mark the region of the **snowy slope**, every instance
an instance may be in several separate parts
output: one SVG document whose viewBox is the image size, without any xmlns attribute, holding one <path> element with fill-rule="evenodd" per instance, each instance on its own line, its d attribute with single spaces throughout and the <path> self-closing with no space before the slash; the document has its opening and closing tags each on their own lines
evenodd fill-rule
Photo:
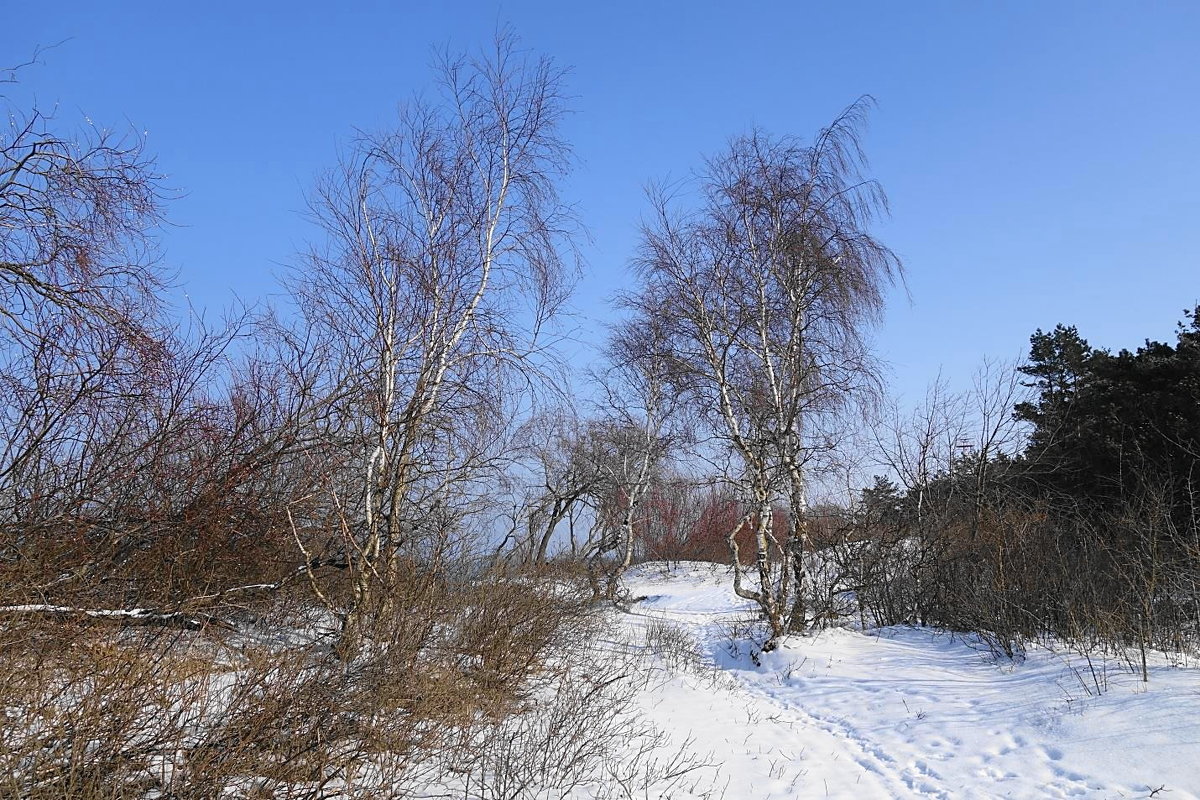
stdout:
<svg viewBox="0 0 1200 800">
<path fill-rule="evenodd" d="M 662 678 L 639 699 L 649 719 L 719 765 L 705 781 L 729 798 L 981 798 L 1200 798 L 1200 669 L 1195 665 L 1176 667 L 1159 657 L 1146 685 L 1122 662 L 1093 660 L 1094 673 L 1084 658 L 1034 647 L 1022 663 L 995 659 L 985 648 L 929 630 L 894 628 L 865 632 L 837 629 L 787 640 L 779 650 L 762 656 L 758 667 L 749 658 L 745 619 L 752 617 L 752 606 L 734 596 L 726 570 L 709 565 L 684 565 L 669 571 L 660 565 L 643 565 L 626 581 L 634 595 L 647 597 L 621 618 L 631 642 L 668 643 Z M 691 639 L 694 654 L 671 655 L 689 648 L 679 643 Z"/>
</svg>

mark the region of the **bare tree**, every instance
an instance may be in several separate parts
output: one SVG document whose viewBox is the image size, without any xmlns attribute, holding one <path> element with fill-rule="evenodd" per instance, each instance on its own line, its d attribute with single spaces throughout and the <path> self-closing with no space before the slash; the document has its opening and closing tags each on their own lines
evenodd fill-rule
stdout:
<svg viewBox="0 0 1200 800">
<path fill-rule="evenodd" d="M 643 319 L 614 328 L 606 351 L 608 366 L 597 378 L 603 397 L 602 418 L 592 426 L 591 435 L 599 479 L 592 494 L 599 534 L 587 565 L 595 598 L 616 599 L 622 576 L 632 563 L 638 545 L 637 532 L 645 528 L 645 503 L 653 486 L 660 483 L 666 461 L 681 440 L 681 428 L 673 412 L 677 403 L 669 382 L 669 362 L 664 358 L 666 329 L 653 319 Z"/>
<path fill-rule="evenodd" d="M 153 393 L 169 359 L 169 331 L 162 325 L 158 295 L 166 279 L 156 260 L 150 234 L 161 218 L 158 177 L 138 141 L 126 141 L 89 123 L 75 135 L 64 135 L 39 111 L 23 112 L 0 94 L 0 108 L 7 127 L 0 131 L 0 429 L 0 529 L 5 530 L 5 562 L 17 563 L 70 530 L 85 527 L 106 493 L 121 481 L 117 451 L 133 449 L 135 418 L 145 419 L 142 401 Z M 68 564 L 70 574 L 82 564 Z"/>
<path fill-rule="evenodd" d="M 966 414 L 961 395 L 952 393 L 940 374 L 927 388 L 925 399 L 917 407 L 904 411 L 894 399 L 887 404 L 878 423 L 869 427 L 875 464 L 888 469 L 911 498 L 915 495 L 917 522 L 921 521 L 926 509 L 929 487 L 933 481 L 949 472 L 958 447 L 964 444 L 967 427 Z"/>
<path fill-rule="evenodd" d="M 632 303 L 644 318 L 661 320 L 671 349 L 667 356 L 674 381 L 734 465 L 727 476 L 745 502 L 743 517 L 729 536 L 734 569 L 741 563 L 734 533 L 749 521 L 755 525 L 757 589 L 748 588 L 735 571 L 736 592 L 759 603 L 775 636 L 805 627 L 803 597 L 808 471 L 812 458 L 831 444 L 821 432 L 822 421 L 875 388 L 876 371 L 863 333 L 882 311 L 884 285 L 900 273 L 897 257 L 866 231 L 875 214 L 886 207 L 879 185 L 860 176 L 864 161 L 858 137 L 870 101 L 863 99 L 851 106 L 807 146 L 791 138 L 772 139 L 759 132 L 734 140 L 726 152 L 710 161 L 701 181 L 699 207 L 689 213 L 675 213 L 676 201 L 660 194 L 655 197 L 656 220 L 644 230 L 640 266 L 644 287 Z M 776 530 L 772 507 L 781 501 L 788 509 L 786 530 Z"/>
<path fill-rule="evenodd" d="M 228 357 L 233 343 L 249 331 L 248 313 L 216 326 L 174 324 L 160 300 L 169 278 L 157 256 L 153 233 L 161 222 L 162 191 L 153 164 L 136 137 L 122 138 L 87 121 L 77 132 L 34 109 L 25 113 L 0 93 L 5 128 L 0 129 L 0 568 L 4 570 L 3 613 L 112 620 L 121 623 L 197 627 L 215 619 L 207 611 L 235 597 L 244 600 L 248 573 L 259 590 L 279 583 L 280 555 L 281 512 L 301 470 L 284 475 L 296 462 L 299 409 L 311 405 L 312 396 L 295 393 L 263 359 L 247 358 L 239 370 Z"/>
<path fill-rule="evenodd" d="M 1013 409 L 1029 396 L 1028 388 L 1023 386 L 1016 362 L 1006 362 L 985 358 L 973 376 L 971 389 L 966 393 L 965 403 L 975 421 L 966 440 L 971 460 L 973 481 L 971 488 L 973 503 L 971 537 L 975 536 L 978 531 L 993 467 L 998 459 L 1013 459 L 1022 451 L 1029 425 L 1014 416 Z"/>
<path fill-rule="evenodd" d="M 498 552 L 508 562 L 520 557 L 530 566 L 544 565 L 551 552 L 552 543 L 563 522 L 570 524 L 595 490 L 601 475 L 589 435 L 589 426 L 568 404 L 561 407 L 539 411 L 522 424 L 517 440 L 523 455 L 517 462 L 514 482 L 519 487 L 514 495 L 515 509 L 511 532 L 499 546 Z"/>
<path fill-rule="evenodd" d="M 569 221 L 556 197 L 555 180 L 565 169 L 567 151 L 556 130 L 563 111 L 559 74 L 549 61 L 520 53 L 512 36 L 501 36 L 487 57 L 475 60 L 443 58 L 439 65 L 440 103 L 414 101 L 402 109 L 394 131 L 359 137 L 340 166 L 320 183 L 311 207 L 328 238 L 297 273 L 293 288 L 307 325 L 320 332 L 330 353 L 330 384 L 338 387 L 340 416 L 335 431 L 357 455 L 354 495 L 343 499 L 357 575 L 349 620 L 396 578 L 397 555 L 432 517 L 453 509 L 452 490 L 467 487 L 494 454 L 498 428 L 513 416 L 513 396 L 536 370 L 541 344 L 536 337 L 564 299 L 569 283 L 560 250 Z"/>
<path fill-rule="evenodd" d="M 113 384 L 124 379 L 126 393 L 161 357 L 158 293 L 165 280 L 155 260 L 149 233 L 161 221 L 159 180 L 139 141 L 128 142 L 90 124 L 74 136 L 63 136 L 39 111 L 23 112 L 0 94 L 0 112 L 7 126 L 0 130 L 0 369 L 5 389 L 0 408 L 6 431 L 0 460 L 0 493 L 13 505 L 22 491 L 11 483 L 52 443 L 74 440 L 69 429 L 82 405 L 121 393 Z"/>
</svg>

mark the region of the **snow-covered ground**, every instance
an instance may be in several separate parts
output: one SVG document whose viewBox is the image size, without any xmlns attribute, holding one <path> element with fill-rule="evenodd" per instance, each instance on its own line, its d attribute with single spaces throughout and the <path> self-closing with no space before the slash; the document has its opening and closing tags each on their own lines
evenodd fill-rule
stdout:
<svg viewBox="0 0 1200 800">
<path fill-rule="evenodd" d="M 686 564 L 668 571 L 660 565 L 642 565 L 626 580 L 634 596 L 647 596 L 620 619 L 633 642 L 667 643 L 661 676 L 637 698 L 650 720 L 712 763 L 700 785 L 712 795 L 730 798 L 1127 798 L 1200 799 L 1200 668 L 1153 658 L 1148 684 L 1118 659 L 1088 661 L 1079 655 L 1032 647 L 1020 663 L 995 657 L 979 644 L 929 630 L 898 628 L 861 631 L 838 629 L 787 639 L 779 649 L 752 662 L 746 637 L 753 606 L 735 597 L 725 568 Z"/>
</svg>

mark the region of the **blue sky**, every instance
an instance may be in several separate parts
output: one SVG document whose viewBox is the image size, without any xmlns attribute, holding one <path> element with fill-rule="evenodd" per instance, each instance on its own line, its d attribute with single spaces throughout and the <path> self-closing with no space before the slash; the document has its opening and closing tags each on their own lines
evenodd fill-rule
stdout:
<svg viewBox="0 0 1200 800">
<path fill-rule="evenodd" d="M 66 0 L 49 12 L 29 4 L 8 4 L 0 31 L 0 66 L 25 61 L 36 46 L 58 43 L 4 91 L 17 106 L 52 108 L 63 127 L 77 126 L 85 115 L 108 127 L 141 131 L 178 198 L 168 206 L 173 227 L 162 233 L 166 259 L 194 304 L 216 310 L 236 295 L 255 301 L 277 291 L 276 278 L 315 233 L 302 217 L 305 192 L 355 129 L 386 126 L 398 103 L 429 86 L 432 48 L 472 49 L 487 43 L 499 25 L 510 25 L 526 45 L 568 68 L 573 111 L 565 129 L 579 163 L 564 191 L 592 233 L 575 307 L 594 326 L 606 317 L 606 298 L 627 284 L 647 182 L 687 176 L 731 137 L 753 127 L 808 137 L 862 93 L 879 100 L 865 141 L 873 172 L 889 194 L 893 215 L 876 231 L 906 262 L 910 299 L 897 289 L 877 338 L 900 392 L 913 399 L 941 368 L 954 383 L 964 384 L 981 357 L 1021 355 L 1034 328 L 1073 322 L 1095 346 L 1134 347 L 1145 337 L 1168 339 L 1183 309 L 1200 302 L 1200 7 L 1194 2 L 744 2 L 383 2 L 101 3 Z"/>
</svg>

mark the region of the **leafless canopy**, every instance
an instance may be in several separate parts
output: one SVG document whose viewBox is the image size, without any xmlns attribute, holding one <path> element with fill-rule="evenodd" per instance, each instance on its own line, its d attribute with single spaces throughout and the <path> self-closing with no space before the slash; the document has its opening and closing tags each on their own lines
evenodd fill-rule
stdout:
<svg viewBox="0 0 1200 800">
<path fill-rule="evenodd" d="M 151 162 L 141 154 L 140 142 L 125 142 L 107 132 L 88 127 L 78 139 L 67 139 L 50 131 L 39 111 L 21 115 L 6 108 L 7 129 L 0 132 L 0 316 L 11 337 L 32 336 L 37 324 L 31 317 L 49 306 L 60 314 L 70 313 L 75 325 L 90 318 L 114 326 L 145 315 L 137 306 L 155 307 L 155 293 L 162 288 L 159 274 L 153 267 L 152 244 L 146 233 L 160 222 L 160 199 Z"/>
<path fill-rule="evenodd" d="M 403 107 L 393 130 L 359 136 L 342 162 L 318 186 L 311 208 L 327 237 L 297 274 L 292 286 L 307 323 L 326 343 L 329 388 L 339 396 L 340 420 L 332 433 L 346 441 L 357 476 L 343 501 L 363 577 L 384 577 L 398 548 L 429 532 L 430 520 L 441 520 L 435 538 L 445 532 L 447 509 L 460 508 L 464 491 L 497 456 L 496 448 L 521 388 L 537 372 L 543 328 L 566 296 L 571 272 L 561 255 L 570 223 L 554 187 L 567 165 L 567 149 L 557 132 L 565 108 L 559 90 L 560 74 L 547 59 L 534 59 L 519 51 L 512 36 L 500 36 L 493 51 L 477 60 L 443 58 L 438 68 L 442 91 L 436 102 L 415 101 Z"/>
<path fill-rule="evenodd" d="M 163 275 L 154 258 L 152 231 L 160 221 L 160 192 L 151 161 L 143 155 L 140 141 L 125 141 L 90 124 L 73 137 L 57 132 L 41 112 L 19 110 L 0 94 L 5 127 L 0 130 L 0 427 L 0 514 L 6 522 L 79 510 L 77 502 L 58 503 L 63 496 L 80 501 L 80 487 L 102 470 L 96 444 L 108 423 L 128 422 L 131 399 L 147 393 L 166 367 L 167 350 L 158 314 Z"/>
<path fill-rule="evenodd" d="M 896 256 L 868 232 L 872 221 L 887 205 L 877 183 L 864 177 L 860 132 L 870 101 L 864 98 L 847 109 L 809 145 L 789 137 L 774 139 L 758 131 L 734 140 L 722 154 L 710 160 L 699 182 L 698 205 L 680 213 L 680 199 L 654 194 L 656 218 L 645 227 L 639 266 L 644 287 L 627 302 L 641 318 L 653 318 L 666 328 L 664 354 L 677 390 L 688 399 L 713 438 L 730 453 L 736 466 L 729 475 L 748 505 L 742 525 L 756 518 L 760 590 L 739 589 L 759 601 L 779 632 L 786 624 L 803 625 L 803 608 L 787 608 L 788 598 L 800 599 L 807 463 L 830 443 L 815 435 L 818 422 L 874 388 L 877 376 L 864 333 L 882 312 L 884 287 L 901 274 Z M 789 531 L 773 531 L 771 506 L 782 499 L 790 509 Z M 779 554 L 778 570 L 767 563 L 770 552 Z"/>
</svg>

